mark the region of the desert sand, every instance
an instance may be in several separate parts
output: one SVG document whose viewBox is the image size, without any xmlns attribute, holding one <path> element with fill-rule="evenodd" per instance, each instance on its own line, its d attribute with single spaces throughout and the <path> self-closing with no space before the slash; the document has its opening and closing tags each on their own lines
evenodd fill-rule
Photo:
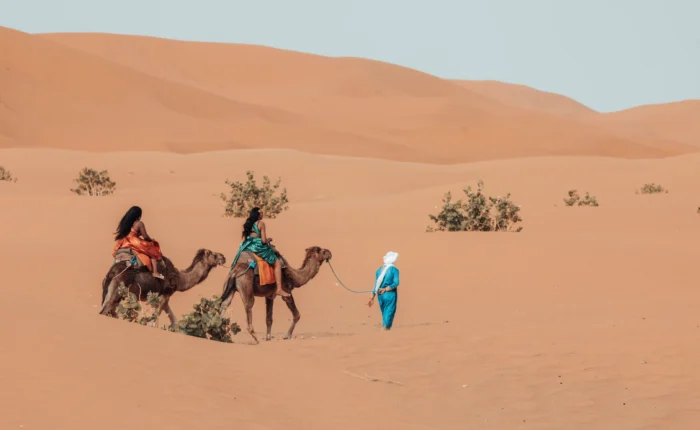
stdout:
<svg viewBox="0 0 700 430">
<path fill-rule="evenodd" d="M 700 375 L 696 363 L 700 355 L 700 295 L 695 268 L 700 228 L 698 100 L 602 114 L 562 96 L 511 84 L 449 81 L 393 65 L 354 58 L 329 58 L 263 47 L 171 41 L 144 37 L 92 34 L 28 34 L 0 28 L 0 163 L 19 179 L 16 183 L 0 182 L 3 313 L 0 428 L 49 429 L 384 429 L 392 427 L 407 429 L 697 429 L 700 418 Z M 179 268 L 186 267 L 199 247 L 235 256 L 243 220 L 224 218 L 219 193 L 226 191 L 225 179 L 244 180 L 246 169 L 281 180 L 290 197 L 290 210 L 267 224 L 277 246 L 294 265 L 300 264 L 305 247 L 316 245 L 332 250 L 334 270 L 351 289 L 369 289 L 385 252 L 398 251 L 402 279 L 394 330 L 381 332 L 379 309 L 366 307 L 368 296 L 344 291 L 325 264 L 316 278 L 294 293 L 301 315 L 293 340 L 280 340 L 291 320 L 285 305 L 276 301 L 272 341 L 253 346 L 244 330 L 226 345 L 98 316 L 101 280 L 111 264 L 112 231 L 129 205 L 141 205 L 149 232 Z M 490 195 L 508 194 L 522 207 L 522 233 L 425 233 L 429 213 L 436 213 L 445 190 L 455 193 L 481 179 Z M 81 168 L 107 169 L 118 190 L 112 197 L 79 197 L 68 190 Z M 172 297 L 171 304 L 179 317 L 201 298 L 220 293 L 227 269 L 217 267 L 203 284 Z M 570 188 L 596 195 L 600 207 L 565 207 L 562 200 Z M 640 195 L 634 191 L 650 181 L 664 185 L 668 194 Z M 255 302 L 256 332 L 265 331 L 264 301 Z M 239 295 L 230 306 L 232 319 L 245 326 Z M 352 375 L 371 375 L 376 383 Z"/>
</svg>

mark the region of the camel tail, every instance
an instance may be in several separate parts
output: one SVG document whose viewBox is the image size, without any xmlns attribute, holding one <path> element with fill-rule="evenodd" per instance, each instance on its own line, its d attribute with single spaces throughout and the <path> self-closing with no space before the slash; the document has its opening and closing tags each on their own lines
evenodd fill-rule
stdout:
<svg viewBox="0 0 700 430">
<path fill-rule="evenodd" d="M 101 304 L 105 304 L 104 303 L 107 293 L 109 284 L 111 281 L 111 277 L 108 276 L 103 279 L 102 284 L 102 299 Z"/>
<path fill-rule="evenodd" d="M 230 276 L 224 285 L 224 289 L 221 298 L 221 303 L 225 302 L 228 298 L 234 295 L 236 290 L 236 276 Z"/>
</svg>

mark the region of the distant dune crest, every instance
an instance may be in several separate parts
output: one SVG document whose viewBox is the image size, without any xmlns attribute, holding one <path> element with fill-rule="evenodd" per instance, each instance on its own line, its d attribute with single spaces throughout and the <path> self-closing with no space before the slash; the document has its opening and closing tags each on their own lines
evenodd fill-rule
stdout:
<svg viewBox="0 0 700 430">
<path fill-rule="evenodd" d="M 188 153 L 247 148 L 293 149 L 305 152 L 444 164 L 528 156 L 581 155 L 632 158 L 657 158 L 697 152 L 700 142 L 700 100 L 641 107 L 603 115 L 569 98 L 523 86 L 490 81 L 450 81 L 392 64 L 354 58 L 331 58 L 259 46 L 175 41 L 157 38 L 103 34 L 53 34 L 33 35 L 0 27 L 0 49 L 8 54 L 0 58 L 0 147 L 46 147 L 107 152 L 111 151 L 142 150 Z"/>
</svg>

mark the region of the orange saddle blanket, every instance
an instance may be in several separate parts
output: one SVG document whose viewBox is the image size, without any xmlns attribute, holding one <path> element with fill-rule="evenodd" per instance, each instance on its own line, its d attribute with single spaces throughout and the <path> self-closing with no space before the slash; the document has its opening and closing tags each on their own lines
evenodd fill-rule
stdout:
<svg viewBox="0 0 700 430">
<path fill-rule="evenodd" d="M 261 258 L 256 254 L 253 254 L 257 264 L 257 267 L 260 279 L 260 285 L 267 285 L 276 283 L 276 279 L 274 269 L 274 267 Z"/>
<path fill-rule="evenodd" d="M 117 251 L 124 248 L 132 250 L 142 264 L 147 267 L 149 271 L 153 270 L 151 259 L 161 260 L 162 254 L 159 243 L 156 241 L 146 241 L 142 239 L 132 230 L 127 236 L 117 241 L 114 246 L 112 255 L 116 258 Z"/>
</svg>

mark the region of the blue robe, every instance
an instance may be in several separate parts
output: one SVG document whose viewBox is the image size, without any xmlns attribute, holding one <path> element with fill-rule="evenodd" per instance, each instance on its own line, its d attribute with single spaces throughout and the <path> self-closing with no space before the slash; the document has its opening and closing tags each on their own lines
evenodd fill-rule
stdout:
<svg viewBox="0 0 700 430">
<path fill-rule="evenodd" d="M 380 309 L 382 313 L 382 327 L 389 329 L 392 327 L 397 305 L 397 289 L 395 289 L 377 295 Z M 394 266 L 390 266 L 387 271 L 379 287 L 380 288 L 396 288 L 399 284 L 399 270 Z M 383 266 L 376 271 L 375 278 L 375 284 L 383 269 Z"/>
</svg>

